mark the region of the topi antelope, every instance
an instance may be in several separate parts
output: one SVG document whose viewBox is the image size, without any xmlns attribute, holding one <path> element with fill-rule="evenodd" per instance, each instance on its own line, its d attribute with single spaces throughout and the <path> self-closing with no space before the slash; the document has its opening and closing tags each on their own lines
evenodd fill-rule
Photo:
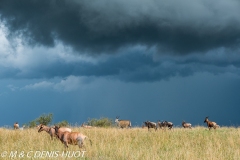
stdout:
<svg viewBox="0 0 240 160">
<path fill-rule="evenodd" d="M 166 125 L 164 120 L 162 123 L 159 119 L 157 123 L 157 128 L 162 129 L 163 127 L 164 129 Z"/>
<path fill-rule="evenodd" d="M 41 124 L 37 127 L 39 128 L 38 132 L 45 131 L 49 134 L 52 140 L 53 140 L 53 137 L 57 137 L 55 133 L 55 129 L 51 127 L 46 126 L 42 124 Z M 64 127 L 60 129 L 63 133 L 64 132 L 66 131 L 71 132 L 71 129 L 70 128 L 66 128 Z"/>
<path fill-rule="evenodd" d="M 67 131 L 63 132 L 60 130 L 62 129 L 57 126 L 54 126 L 55 132 L 55 133 L 62 143 L 64 144 L 65 148 L 68 148 L 68 144 L 74 145 L 78 145 L 80 149 L 81 148 L 84 147 L 84 143 L 83 145 L 85 139 L 88 138 L 88 137 L 83 134 L 79 132 L 69 132 Z M 92 146 L 92 142 L 89 138 L 89 140 Z"/>
<path fill-rule="evenodd" d="M 15 122 L 13 126 L 15 130 L 16 129 L 19 129 L 19 125 L 18 122 Z"/>
<path fill-rule="evenodd" d="M 186 123 L 184 120 L 182 123 L 183 128 L 188 128 L 192 129 L 191 124 L 192 123 Z"/>
<path fill-rule="evenodd" d="M 171 122 L 166 121 L 160 122 L 160 120 L 158 124 L 160 128 L 164 127 L 164 130 L 167 126 L 168 128 L 169 129 L 171 130 L 173 127 L 173 123 Z"/>
<path fill-rule="evenodd" d="M 217 127 L 218 129 L 219 124 L 218 126 L 216 122 L 209 121 L 207 116 L 204 121 L 205 124 L 206 122 L 209 129 L 210 130 L 212 128 L 216 129 Z"/>
<path fill-rule="evenodd" d="M 146 124 L 144 125 L 148 127 L 148 132 L 150 128 L 156 129 L 155 130 L 156 132 L 157 128 L 157 124 L 154 122 L 147 121 L 143 123 Z"/>
<path fill-rule="evenodd" d="M 131 129 L 131 121 L 127 120 L 119 120 L 119 116 L 117 116 L 115 120 L 115 123 L 117 123 L 118 127 L 122 128 L 126 128 L 130 127 Z"/>
</svg>

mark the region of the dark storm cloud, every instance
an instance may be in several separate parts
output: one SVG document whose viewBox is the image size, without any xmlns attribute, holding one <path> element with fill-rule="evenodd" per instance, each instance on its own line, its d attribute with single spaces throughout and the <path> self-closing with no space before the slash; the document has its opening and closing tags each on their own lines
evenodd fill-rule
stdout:
<svg viewBox="0 0 240 160">
<path fill-rule="evenodd" d="M 240 61 L 240 55 L 236 54 L 229 57 L 229 53 L 224 52 L 219 55 L 214 52 L 214 54 L 199 55 L 175 56 L 174 58 L 167 56 L 159 56 L 153 53 L 151 54 L 144 54 L 145 50 L 141 49 L 143 51 L 126 52 L 128 53 L 105 57 L 104 60 L 96 62 L 86 61 L 81 61 L 81 60 L 69 63 L 69 62 L 61 60 L 56 60 L 49 63 L 42 61 L 38 62 L 38 65 L 31 67 L 26 67 L 19 69 L 10 68 L 6 68 L 2 67 L 0 71 L 0 78 L 29 79 L 39 79 L 43 78 L 50 79 L 57 77 L 63 78 L 72 75 L 72 76 L 95 77 L 107 77 L 112 79 L 116 79 L 127 82 L 152 82 L 162 80 L 167 80 L 173 77 L 179 76 L 182 77 L 190 76 L 196 73 L 203 72 L 207 72 L 215 74 L 224 73 L 231 73 L 239 75 Z"/>
<path fill-rule="evenodd" d="M 86 53 L 111 53 L 123 47 L 127 47 L 140 44 L 149 47 L 156 46 L 161 53 L 178 53 L 185 54 L 193 52 L 203 52 L 212 49 L 221 47 L 230 48 L 237 48 L 240 42 L 240 21 L 239 17 L 240 13 L 240 2 L 236 0 L 225 1 L 221 0 L 215 3 L 203 0 L 192 1 L 184 0 L 179 3 L 172 1 L 149 1 L 125 0 L 119 1 L 115 0 L 109 1 L 105 0 L 99 1 L 95 0 L 93 1 L 81 0 L 83 1 L 65 0 L 58 1 L 54 0 L 33 1 L 31 0 L 20 1 L 8 0 L 0 0 L 0 8 L 1 20 L 9 30 L 9 37 L 21 36 L 24 40 L 30 44 L 35 45 L 54 46 L 56 41 L 60 41 L 72 47 L 78 51 L 83 51 Z"/>
</svg>

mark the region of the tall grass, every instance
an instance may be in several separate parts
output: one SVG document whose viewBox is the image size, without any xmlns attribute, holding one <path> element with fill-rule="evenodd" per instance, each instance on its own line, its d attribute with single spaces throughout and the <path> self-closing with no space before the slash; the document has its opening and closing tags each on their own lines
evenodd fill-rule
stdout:
<svg viewBox="0 0 240 160">
<path fill-rule="evenodd" d="M 22 152 L 26 155 L 19 158 L 25 159 L 82 159 L 105 160 L 161 160 L 159 159 L 173 160 L 236 160 L 240 159 L 240 128 L 227 127 L 209 131 L 209 130 L 203 127 L 196 127 L 192 129 L 188 129 L 176 128 L 172 131 L 152 130 L 148 133 L 147 129 L 138 128 L 128 129 L 106 128 L 97 128 L 85 129 L 74 127 L 73 130 L 82 132 L 90 138 L 93 142 L 92 147 L 88 141 L 85 142 L 86 150 L 83 157 L 80 156 L 71 158 L 58 156 L 52 157 L 42 155 L 45 158 L 35 157 L 33 154 L 45 151 L 62 153 L 65 150 L 63 144 L 57 139 L 51 140 L 49 135 L 45 132 L 38 133 L 36 129 L 16 130 L 0 129 L 0 158 L 2 160 L 1 153 L 7 153 L 5 159 L 10 159 L 9 154 L 14 151 L 17 151 L 15 159 L 19 159 L 18 154 Z M 72 152 L 76 152 L 80 150 L 77 146 L 70 145 L 67 151 Z M 28 158 L 26 154 L 33 150 Z"/>
</svg>

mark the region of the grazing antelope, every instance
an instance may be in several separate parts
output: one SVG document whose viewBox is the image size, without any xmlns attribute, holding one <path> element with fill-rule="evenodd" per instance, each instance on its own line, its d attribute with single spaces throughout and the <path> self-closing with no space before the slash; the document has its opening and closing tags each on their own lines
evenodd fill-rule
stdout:
<svg viewBox="0 0 240 160">
<path fill-rule="evenodd" d="M 164 130 L 167 126 L 169 130 L 170 128 L 170 131 L 173 127 L 173 123 L 171 122 L 166 121 L 160 122 L 160 120 L 158 124 L 161 129 L 163 126 Z"/>
<path fill-rule="evenodd" d="M 156 129 L 155 130 L 156 132 L 157 128 L 157 124 L 154 122 L 147 121 L 143 123 L 146 124 L 144 125 L 148 127 L 148 132 L 150 128 Z"/>
<path fill-rule="evenodd" d="M 55 133 L 62 143 L 64 144 L 65 148 L 68 148 L 68 144 L 74 145 L 78 145 L 80 149 L 81 148 L 85 146 L 84 145 L 83 143 L 86 138 L 88 138 L 88 137 L 83 134 L 79 132 L 69 132 L 67 131 L 63 132 L 62 133 L 61 128 L 57 127 L 59 126 L 54 126 L 55 132 Z M 89 140 L 92 146 L 92 141 L 89 139 Z"/>
<path fill-rule="evenodd" d="M 56 137 L 57 137 L 55 133 L 55 129 L 51 127 L 46 126 L 42 124 L 41 124 L 37 127 L 39 128 L 38 132 L 45 131 L 49 134 L 52 140 L 53 140 L 54 135 Z M 67 131 L 70 132 L 71 132 L 71 129 L 69 128 L 64 128 L 66 127 L 59 129 L 63 132 Z"/>
<path fill-rule="evenodd" d="M 210 130 L 212 128 L 216 129 L 219 125 L 218 126 L 216 122 L 209 121 L 207 116 L 204 121 L 205 124 L 206 122 L 209 129 Z"/>
<path fill-rule="evenodd" d="M 92 128 L 92 126 L 88 125 L 84 125 L 84 123 L 82 123 L 81 127 L 86 128 Z"/>
<path fill-rule="evenodd" d="M 119 116 L 117 116 L 115 120 L 115 123 L 117 123 L 118 127 L 122 128 L 126 128 L 130 127 L 131 129 L 131 121 L 127 120 L 119 120 Z"/>
<path fill-rule="evenodd" d="M 15 122 L 13 126 L 15 130 L 16 129 L 19 129 L 19 125 L 18 122 Z"/>
<path fill-rule="evenodd" d="M 182 123 L 183 128 L 188 128 L 192 129 L 191 124 L 192 123 L 186 123 L 184 120 Z"/>
</svg>

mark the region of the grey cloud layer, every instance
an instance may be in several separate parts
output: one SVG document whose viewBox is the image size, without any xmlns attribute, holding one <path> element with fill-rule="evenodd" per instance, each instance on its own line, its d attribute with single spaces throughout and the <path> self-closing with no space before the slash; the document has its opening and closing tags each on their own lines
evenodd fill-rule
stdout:
<svg viewBox="0 0 240 160">
<path fill-rule="evenodd" d="M 28 43 L 34 45 L 38 44 L 46 46 L 54 46 L 56 41 L 60 41 L 72 47 L 77 51 L 85 51 L 85 53 L 91 53 L 95 54 L 102 53 L 113 53 L 119 49 L 140 44 L 149 47 L 156 46 L 161 53 L 188 54 L 194 52 L 204 52 L 216 48 L 222 47 L 235 49 L 240 42 L 240 17 L 240 2 L 236 0 L 225 1 L 221 0 L 215 3 L 203 0 L 192 1 L 184 0 L 180 3 L 172 0 L 168 1 L 161 1 L 125 0 L 119 1 L 115 0 L 109 1 L 105 0 L 99 1 L 89 1 L 85 0 L 81 1 L 68 0 L 56 1 L 50 0 L 36 1 L 28 0 L 24 1 L 4 0 L 0 0 L 0 12 L 2 22 L 6 25 L 9 30 L 9 37 L 20 36 L 25 39 Z"/>
<path fill-rule="evenodd" d="M 75 61 L 70 63 L 61 59 L 57 59 L 49 63 L 44 62 L 44 59 L 32 68 L 28 68 L 32 66 L 26 65 L 29 67 L 24 67 L 18 70 L 10 67 L 6 68 L 2 67 L 0 69 L 0 78 L 15 78 L 40 79 L 44 78 L 48 79 L 52 79 L 55 77 L 67 77 L 71 75 L 79 77 L 107 77 L 121 80 L 127 82 L 151 82 L 161 80 L 165 80 L 177 76 L 188 76 L 192 75 L 196 72 L 208 72 L 216 74 L 219 73 L 231 73 L 239 75 L 240 71 L 240 55 L 231 53 L 216 51 L 211 52 L 205 55 L 188 55 L 176 57 L 166 56 L 160 56 L 156 53 L 148 54 L 144 54 L 146 51 L 139 52 L 138 50 L 131 53 L 120 54 L 117 56 L 109 56 L 105 57 L 103 61 L 93 62 L 89 62 L 82 60 Z"/>
</svg>

